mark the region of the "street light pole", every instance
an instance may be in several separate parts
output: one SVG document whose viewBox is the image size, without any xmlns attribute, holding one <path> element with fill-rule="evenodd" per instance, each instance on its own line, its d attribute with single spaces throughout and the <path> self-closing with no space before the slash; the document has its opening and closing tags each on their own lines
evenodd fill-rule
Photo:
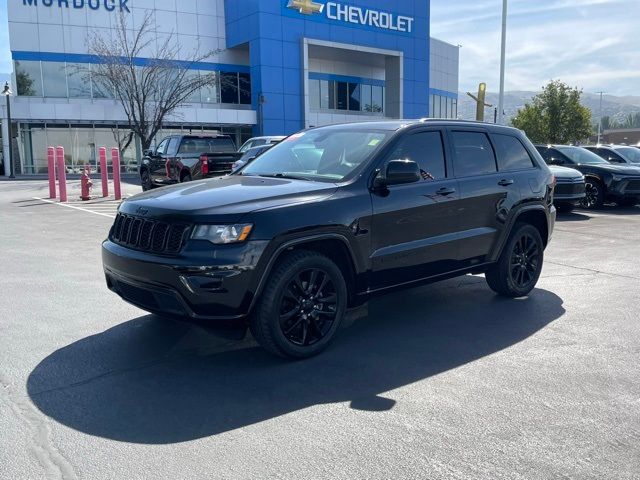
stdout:
<svg viewBox="0 0 640 480">
<path fill-rule="evenodd" d="M 500 81 L 500 87 L 498 107 L 498 124 L 504 124 L 504 101 L 505 77 L 506 55 L 506 44 L 507 22 L 508 0 L 503 0 L 502 25 L 501 54 Z"/>
<path fill-rule="evenodd" d="M 9 155 L 8 162 L 9 174 L 10 172 L 9 178 L 15 178 L 13 159 L 12 136 L 12 125 L 11 120 L 10 101 L 10 97 L 12 93 L 10 86 L 8 81 L 6 81 L 2 94 L 6 96 L 7 122 L 7 130 L 8 141 L 9 149 L 8 147 Z"/>
</svg>

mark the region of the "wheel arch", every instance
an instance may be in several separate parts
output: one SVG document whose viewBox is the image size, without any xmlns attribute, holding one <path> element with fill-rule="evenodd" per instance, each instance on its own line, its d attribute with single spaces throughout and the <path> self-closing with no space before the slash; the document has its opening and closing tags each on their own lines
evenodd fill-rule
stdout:
<svg viewBox="0 0 640 480">
<path fill-rule="evenodd" d="M 288 252 L 299 250 L 305 250 L 319 253 L 332 260 L 342 272 L 347 285 L 348 297 L 348 307 L 354 306 L 357 290 L 357 279 L 356 260 L 354 254 L 347 238 L 340 234 L 322 234 L 308 237 L 293 239 L 285 242 L 274 251 L 261 275 L 249 310 L 252 311 L 258 299 L 265 287 L 267 281 L 278 261 Z"/>
<path fill-rule="evenodd" d="M 550 228 L 548 220 L 548 214 L 544 205 L 539 204 L 537 205 L 531 205 L 523 207 L 514 214 L 508 222 L 499 241 L 490 258 L 490 262 L 495 262 L 500 256 L 516 224 L 521 223 L 525 223 L 530 224 L 537 228 L 540 233 L 545 249 L 548 244 L 550 233 Z"/>
</svg>

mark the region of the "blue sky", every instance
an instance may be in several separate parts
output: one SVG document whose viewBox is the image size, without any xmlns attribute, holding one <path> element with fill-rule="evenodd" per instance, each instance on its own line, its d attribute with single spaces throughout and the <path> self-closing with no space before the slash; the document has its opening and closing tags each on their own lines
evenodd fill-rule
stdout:
<svg viewBox="0 0 640 480">
<path fill-rule="evenodd" d="M 506 90 L 538 90 L 551 79 L 558 79 L 589 92 L 603 91 L 615 95 L 640 95 L 640 0 L 509 0 Z M 489 91 L 497 91 L 499 85 L 500 40 L 502 0 L 432 0 L 431 7 L 432 36 L 456 44 L 461 44 L 460 90 L 477 89 L 477 83 L 487 81 Z"/>
<path fill-rule="evenodd" d="M 559 79 L 590 92 L 603 91 L 616 95 L 640 95 L 640 0 L 509 0 L 509 19 L 506 90 L 539 90 L 549 79 Z M 454 44 L 461 44 L 460 90 L 474 90 L 481 81 L 487 82 L 489 91 L 497 91 L 499 78 L 500 33 L 502 0 L 432 0 L 432 35 Z M 7 26 L 7 0 L 0 0 L 0 73 L 11 72 Z"/>
</svg>

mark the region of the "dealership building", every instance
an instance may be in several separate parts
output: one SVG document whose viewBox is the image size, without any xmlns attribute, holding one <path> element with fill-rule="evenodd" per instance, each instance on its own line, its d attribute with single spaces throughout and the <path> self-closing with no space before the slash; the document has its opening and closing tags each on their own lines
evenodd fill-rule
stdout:
<svg viewBox="0 0 640 480">
<path fill-rule="evenodd" d="M 47 145 L 64 145 L 68 167 L 74 172 L 87 163 L 95 164 L 97 147 L 114 146 L 116 136 L 128 131 L 126 115 L 112 93 L 98 87 L 86 73 L 99 59 L 90 53 L 87 44 L 90 33 L 112 38 L 119 14 L 124 14 L 134 31 L 150 12 L 155 44 L 149 46 L 147 53 L 134 61 L 140 66 L 152 60 L 158 46 L 171 36 L 182 52 L 205 51 L 214 53 L 203 61 L 189 64 L 190 75 L 213 75 L 216 82 L 198 92 L 166 121 L 157 139 L 178 132 L 220 132 L 232 135 L 238 145 L 253 135 L 283 135 L 310 127 L 343 122 L 422 117 L 456 118 L 457 114 L 459 47 L 430 38 L 430 0 L 344 0 L 337 2 L 314 0 L 9 0 L 8 7 L 10 48 L 14 66 L 11 105 L 13 127 L 9 135 L 4 104 L 2 138 L 4 158 L 8 157 L 11 136 L 17 174 L 45 174 Z M 125 153 L 125 164 L 133 172 L 142 150 L 136 141 Z"/>
</svg>

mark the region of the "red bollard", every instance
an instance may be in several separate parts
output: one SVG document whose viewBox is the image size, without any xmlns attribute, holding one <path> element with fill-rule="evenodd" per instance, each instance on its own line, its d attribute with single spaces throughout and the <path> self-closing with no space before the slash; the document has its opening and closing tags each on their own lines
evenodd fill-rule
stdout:
<svg viewBox="0 0 640 480">
<path fill-rule="evenodd" d="M 48 175 L 49 177 L 49 199 L 56 199 L 56 186 L 55 149 L 54 147 L 48 147 L 47 150 Z"/>
<path fill-rule="evenodd" d="M 60 202 L 67 202 L 66 170 L 64 148 L 59 145 L 56 149 L 56 160 L 58 175 L 59 186 L 60 196 Z"/>
<path fill-rule="evenodd" d="M 107 155 L 107 151 L 105 147 L 101 147 L 99 150 L 99 158 L 101 174 L 102 192 L 102 197 L 107 197 L 109 194 L 108 184 Z"/>
<path fill-rule="evenodd" d="M 119 201 L 122 197 L 121 194 L 121 185 L 120 158 L 120 154 L 118 148 L 112 148 L 112 162 L 114 185 L 114 191 L 115 199 Z"/>
</svg>

